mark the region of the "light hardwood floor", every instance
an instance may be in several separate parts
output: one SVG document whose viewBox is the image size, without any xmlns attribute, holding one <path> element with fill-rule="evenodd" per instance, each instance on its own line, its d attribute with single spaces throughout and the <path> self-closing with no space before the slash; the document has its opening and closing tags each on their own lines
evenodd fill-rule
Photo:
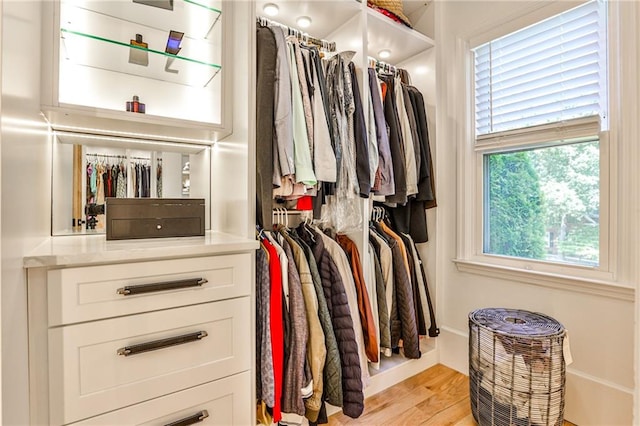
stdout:
<svg viewBox="0 0 640 426">
<path fill-rule="evenodd" d="M 329 417 L 329 426 L 356 425 L 363 425 L 372 426 L 376 425 L 437 426 L 475 426 L 476 424 L 471 413 L 469 394 L 469 382 L 468 377 L 443 365 L 438 364 L 417 375 L 395 385 L 384 391 L 366 399 L 364 412 L 360 418 L 352 419 L 339 412 Z M 565 426 L 573 425 L 565 421 Z"/>
</svg>

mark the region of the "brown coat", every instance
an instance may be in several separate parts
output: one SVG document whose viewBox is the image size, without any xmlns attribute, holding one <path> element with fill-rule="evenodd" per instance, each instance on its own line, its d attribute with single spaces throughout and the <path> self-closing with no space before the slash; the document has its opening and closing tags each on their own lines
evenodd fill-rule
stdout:
<svg viewBox="0 0 640 426">
<path fill-rule="evenodd" d="M 371 306 L 363 274 L 358 249 L 354 242 L 345 235 L 337 235 L 336 240 L 345 251 L 350 261 L 353 274 L 356 286 L 359 314 L 364 337 L 366 355 L 370 362 L 379 362 L 379 348 L 375 323 L 371 309 Z"/>
</svg>

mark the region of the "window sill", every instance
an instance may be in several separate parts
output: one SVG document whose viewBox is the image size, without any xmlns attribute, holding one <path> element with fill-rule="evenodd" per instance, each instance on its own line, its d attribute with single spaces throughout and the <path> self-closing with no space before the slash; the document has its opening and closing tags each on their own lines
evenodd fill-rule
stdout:
<svg viewBox="0 0 640 426">
<path fill-rule="evenodd" d="M 508 280 L 512 280 L 544 287 L 569 291 L 604 297 L 633 302 L 635 299 L 635 288 L 618 284 L 614 282 L 582 278 L 544 272 L 524 270 L 516 268 L 462 259 L 454 259 L 453 261 L 459 271 Z"/>
</svg>

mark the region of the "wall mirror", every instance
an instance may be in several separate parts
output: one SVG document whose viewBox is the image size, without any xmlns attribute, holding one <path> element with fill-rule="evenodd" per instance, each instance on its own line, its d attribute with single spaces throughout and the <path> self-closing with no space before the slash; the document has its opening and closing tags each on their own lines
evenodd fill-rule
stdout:
<svg viewBox="0 0 640 426">
<path fill-rule="evenodd" d="M 210 229 L 210 160 L 211 150 L 209 146 L 90 135 L 76 133 L 53 131 L 52 200 L 52 235 L 97 234 L 105 233 L 104 203 L 106 197 L 131 198 L 204 198 L 206 207 L 205 211 L 206 229 Z"/>
</svg>

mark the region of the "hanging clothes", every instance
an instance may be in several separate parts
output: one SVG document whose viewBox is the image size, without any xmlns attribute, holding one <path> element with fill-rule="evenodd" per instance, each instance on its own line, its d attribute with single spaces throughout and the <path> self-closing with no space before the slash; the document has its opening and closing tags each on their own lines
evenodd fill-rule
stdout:
<svg viewBox="0 0 640 426">
<path fill-rule="evenodd" d="M 273 400 L 271 405 L 268 400 L 262 398 L 273 411 L 273 421 L 278 422 L 281 418 L 281 406 L 283 374 L 284 354 L 284 339 L 282 323 L 283 314 L 282 309 L 282 272 L 279 256 L 274 244 L 265 237 L 261 240 L 262 246 L 268 251 L 269 259 L 269 286 L 263 292 L 268 294 L 268 308 L 267 312 L 269 332 L 268 337 L 270 340 L 270 351 L 272 355 L 273 385 Z"/>
<path fill-rule="evenodd" d="M 311 158 L 310 144 L 305 116 L 305 111 L 302 92 L 299 82 L 299 72 L 305 70 L 298 70 L 295 53 L 295 43 L 292 41 L 288 41 L 290 72 L 292 92 L 293 130 L 294 151 L 295 173 L 295 183 L 311 186 L 315 185 L 317 182 L 313 169 Z"/>
<path fill-rule="evenodd" d="M 369 298 L 361 266 L 361 262 L 357 248 L 354 242 L 345 235 L 336 235 L 336 240 L 346 253 L 351 265 L 357 297 L 357 304 L 363 335 L 366 355 L 370 362 L 379 362 L 379 351 L 376 327 L 374 321 Z"/>
<path fill-rule="evenodd" d="M 273 187 L 272 180 L 274 173 L 274 131 L 274 113 L 276 85 L 276 39 L 272 30 L 266 27 L 258 27 L 256 36 L 257 68 L 256 114 L 256 221 L 262 227 L 269 230 L 272 226 L 272 195 Z M 280 182 L 280 177 L 278 177 L 278 185 Z"/>
<path fill-rule="evenodd" d="M 156 170 L 156 194 L 157 198 L 162 198 L 162 187 L 163 189 L 162 180 L 162 159 L 158 159 L 157 161 Z"/>
<path fill-rule="evenodd" d="M 297 228 L 297 234 L 294 233 L 290 234 L 302 248 L 309 266 L 310 271 L 318 302 L 318 316 L 325 336 L 326 358 L 324 368 L 324 380 L 323 398 L 330 404 L 341 408 L 343 404 L 342 383 L 342 376 L 340 364 L 340 357 L 335 334 L 332 325 L 331 315 L 328 306 L 322 285 L 321 277 L 312 249 L 299 234 L 310 232 L 304 229 L 304 224 Z"/>
<path fill-rule="evenodd" d="M 379 264 L 385 291 L 384 296 L 384 302 L 378 302 L 386 307 L 386 313 L 383 318 L 383 313 L 379 313 L 380 317 L 380 329 L 381 339 L 380 344 L 382 353 L 387 357 L 392 356 L 390 331 L 391 327 L 390 313 L 392 308 L 393 300 L 394 283 L 393 266 L 392 251 L 387 241 L 375 230 L 372 227 L 369 232 L 369 240 L 373 246 Z"/>
<path fill-rule="evenodd" d="M 271 343 L 272 339 L 269 309 L 269 289 L 270 285 L 269 268 L 269 254 L 262 242 L 260 249 L 256 250 L 256 380 L 256 390 L 257 398 L 264 401 L 269 407 L 274 407 L 275 401 L 274 375 L 272 350 Z"/>
<path fill-rule="evenodd" d="M 295 174 L 293 135 L 293 125 L 291 79 L 289 67 L 289 59 L 284 30 L 278 26 L 270 26 L 269 29 L 274 33 L 276 44 L 276 59 L 274 105 L 274 143 L 273 147 L 274 165 L 273 183 L 274 187 L 280 187 L 284 177 Z M 269 80 L 265 80 L 267 85 Z"/>
<path fill-rule="evenodd" d="M 300 236 L 311 248 L 319 270 L 328 310 L 331 316 L 333 329 L 335 334 L 341 365 L 343 401 L 342 409 L 345 415 L 354 418 L 360 417 L 364 409 L 364 398 L 360 356 L 354 323 L 349 305 L 349 301 L 340 271 L 332 257 L 325 248 L 325 240 L 322 233 L 318 229 L 308 228 L 309 233 L 299 233 Z"/>
<path fill-rule="evenodd" d="M 418 193 L 417 180 L 417 170 L 414 141 L 405 103 L 403 89 L 400 81 L 400 77 L 396 76 L 393 81 L 393 85 L 391 89 L 395 98 L 396 111 L 398 116 L 398 123 L 400 128 L 405 164 L 406 196 L 411 197 Z"/>
<path fill-rule="evenodd" d="M 381 263 L 373 243 L 369 241 L 369 250 L 371 258 L 371 262 L 370 263 L 373 269 L 373 275 L 375 283 L 377 307 L 377 325 L 378 335 L 381 353 L 387 356 L 391 355 L 389 312 L 386 295 L 386 286 L 382 271 Z"/>
<path fill-rule="evenodd" d="M 394 192 L 386 197 L 386 202 L 396 204 L 406 204 L 407 198 L 406 158 L 398 114 L 395 96 L 395 88 L 393 76 L 383 76 L 381 80 L 385 81 L 387 94 L 384 97 L 384 104 L 385 120 L 388 126 L 389 138 L 389 142 L 391 154 L 394 179 Z"/>
<path fill-rule="evenodd" d="M 356 171 L 360 197 L 368 199 L 371 188 L 369 160 L 369 152 L 366 124 L 364 116 L 364 111 L 360 94 L 359 86 L 354 63 L 349 61 L 348 66 L 352 90 L 352 95 L 354 102 L 353 126 L 356 160 Z"/>
<path fill-rule="evenodd" d="M 310 379 L 305 372 L 306 349 L 309 336 L 307 319 L 302 291 L 302 287 L 299 275 L 296 268 L 291 249 L 287 241 L 283 240 L 281 244 L 287 256 L 288 262 L 289 303 L 288 307 L 289 321 L 289 341 L 285 346 L 285 356 L 284 379 L 282 401 L 282 412 L 300 416 L 304 416 L 306 410 L 302 396 L 304 388 L 309 385 Z"/>
<path fill-rule="evenodd" d="M 307 360 L 311 372 L 313 383 L 312 395 L 305 399 L 304 403 L 306 408 L 305 417 L 314 423 L 317 420 L 321 404 L 323 388 L 323 373 L 326 356 L 325 337 L 318 314 L 318 302 L 310 270 L 302 249 L 286 231 L 281 231 L 293 254 L 295 263 L 300 279 L 301 287 L 309 332 L 309 337 L 307 347 Z"/>
<path fill-rule="evenodd" d="M 394 278 L 394 290 L 390 316 L 391 330 L 390 328 L 391 340 L 391 344 L 393 348 L 398 348 L 401 338 L 404 355 L 408 358 L 420 358 L 419 338 L 416 321 L 415 306 L 413 298 L 413 290 L 408 269 L 408 263 L 406 259 L 406 255 L 403 251 L 402 240 L 383 222 L 378 223 L 379 231 L 383 233 L 389 237 L 389 244 L 392 251 Z"/>
<path fill-rule="evenodd" d="M 314 146 L 313 152 L 314 168 L 318 181 L 335 183 L 337 176 L 336 159 L 330 134 L 328 117 L 325 103 L 326 93 L 325 80 L 323 70 L 320 64 L 320 58 L 317 49 L 311 49 L 303 50 L 303 54 L 308 57 L 310 63 L 310 71 L 312 83 L 312 88 L 311 95 L 313 106 L 313 115 L 315 118 L 313 122 Z"/>
</svg>

